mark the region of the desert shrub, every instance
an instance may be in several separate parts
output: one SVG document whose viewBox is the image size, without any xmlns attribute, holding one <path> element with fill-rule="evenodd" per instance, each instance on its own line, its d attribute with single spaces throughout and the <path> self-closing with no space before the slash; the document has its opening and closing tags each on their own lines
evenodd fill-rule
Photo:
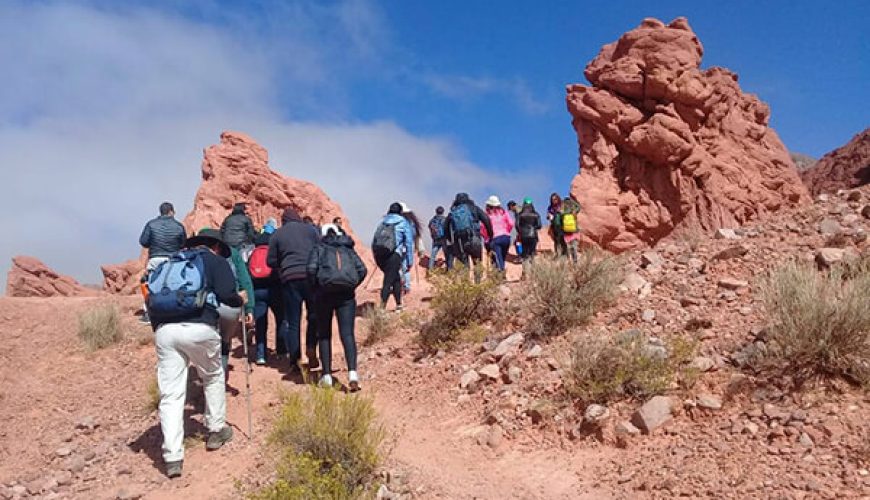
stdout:
<svg viewBox="0 0 870 500">
<path fill-rule="evenodd" d="M 521 292 L 516 296 L 519 303 L 518 310 L 524 322 L 524 328 L 531 336 L 542 337 L 561 335 L 571 328 L 585 324 L 596 311 L 611 301 L 616 295 L 623 276 L 622 266 L 619 259 L 594 250 L 587 250 L 580 253 L 577 264 L 572 263 L 567 259 L 538 259 L 531 268 Z"/>
<path fill-rule="evenodd" d="M 398 326 L 395 317 L 383 307 L 372 307 L 365 312 L 364 317 L 366 321 L 367 336 L 362 344 L 366 346 L 372 346 L 395 334 Z"/>
<path fill-rule="evenodd" d="M 146 388 L 146 401 L 144 407 L 145 412 L 149 414 L 159 409 L 160 400 L 160 396 L 157 378 L 153 377 Z"/>
<path fill-rule="evenodd" d="M 78 320 L 78 335 L 88 350 L 93 351 L 109 346 L 121 340 L 122 336 L 120 314 L 116 305 L 105 303 L 96 306 L 80 314 Z"/>
<path fill-rule="evenodd" d="M 376 471 L 382 460 L 381 447 L 386 433 L 378 422 L 372 400 L 361 395 L 343 395 L 337 391 L 313 389 L 285 396 L 282 409 L 269 440 L 282 454 L 276 482 L 251 496 L 257 499 L 354 499 L 370 496 Z"/>
<path fill-rule="evenodd" d="M 867 301 L 870 296 L 870 265 L 858 263 L 847 266 L 839 266 L 827 272 L 818 272 L 811 264 L 790 262 L 775 270 L 762 285 L 761 294 L 771 321 L 767 337 L 767 345 L 763 355 L 756 363 L 758 369 L 779 371 L 784 369 L 794 376 L 798 385 L 807 380 L 819 376 L 843 377 L 864 384 L 870 383 L 870 308 Z"/>
<path fill-rule="evenodd" d="M 632 330 L 615 335 L 585 333 L 577 339 L 571 349 L 569 362 L 563 372 L 564 385 L 569 396 L 587 403 L 599 403 L 631 397 L 646 397 L 663 393 L 677 381 L 688 385 L 692 384 L 697 374 L 688 366 L 696 347 L 694 343 L 677 337 L 669 342 L 654 343 L 638 331 Z"/>
<path fill-rule="evenodd" d="M 499 281 L 494 277 L 486 277 L 478 283 L 469 278 L 467 270 L 461 265 L 450 271 L 435 274 L 430 278 L 434 288 L 434 292 L 431 304 L 432 316 L 422 327 L 418 341 L 425 350 L 432 351 L 449 348 L 463 340 L 476 340 L 482 330 L 481 325 L 492 319 L 496 309 Z"/>
</svg>

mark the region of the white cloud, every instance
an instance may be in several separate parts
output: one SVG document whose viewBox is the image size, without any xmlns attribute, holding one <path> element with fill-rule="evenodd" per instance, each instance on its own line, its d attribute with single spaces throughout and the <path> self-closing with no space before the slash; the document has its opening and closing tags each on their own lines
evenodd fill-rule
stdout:
<svg viewBox="0 0 870 500">
<path fill-rule="evenodd" d="M 494 95 L 505 97 L 526 113 L 533 115 L 543 114 L 550 110 L 550 106 L 536 96 L 527 83 L 522 78 L 505 79 L 486 77 L 475 77 L 464 75 L 445 75 L 433 73 L 423 76 L 423 83 L 442 96 L 463 101 L 475 100 L 485 96 Z"/>
<path fill-rule="evenodd" d="M 335 75 L 365 60 L 376 66 L 385 40 L 378 33 L 379 17 L 362 2 L 352 1 L 325 12 L 317 3 L 294 2 L 300 24 L 279 38 L 253 39 L 250 34 L 192 22 L 182 17 L 145 9 L 109 10 L 89 4 L 7 3 L 0 6 L 0 74 L 6 75 L 0 101 L 0 198 L 3 202 L 0 224 L 5 234 L 0 246 L 0 271 L 4 273 L 13 254 L 31 254 L 46 261 L 49 266 L 87 282 L 100 282 L 99 264 L 121 261 L 138 255 L 137 237 L 143 223 L 153 216 L 160 201 L 173 200 L 179 213 L 188 211 L 198 184 L 202 148 L 217 141 L 220 131 L 227 129 L 246 131 L 270 150 L 272 168 L 316 183 L 341 204 L 360 232 L 368 232 L 389 203 L 401 198 L 417 207 L 424 218 L 435 204 L 447 204 L 458 189 L 481 196 L 491 189 L 508 190 L 509 184 L 470 161 L 448 140 L 415 136 L 391 122 L 363 123 L 335 121 L 331 123 L 286 121 L 279 112 L 277 88 L 292 93 L 300 105 L 316 111 L 326 104 L 312 88 L 335 89 Z M 358 53 L 350 62 L 338 59 L 335 45 L 317 39 L 318 23 L 344 18 L 343 22 L 322 29 L 351 44 Z M 281 70 L 290 60 L 300 64 L 292 73 Z M 282 64 L 276 64 L 275 53 L 283 50 Z M 340 94 L 330 104 L 342 104 Z"/>
</svg>

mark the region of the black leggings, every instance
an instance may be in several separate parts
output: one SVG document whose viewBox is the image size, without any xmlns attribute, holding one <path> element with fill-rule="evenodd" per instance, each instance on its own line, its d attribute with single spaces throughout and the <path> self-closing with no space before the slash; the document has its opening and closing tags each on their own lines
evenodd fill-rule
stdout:
<svg viewBox="0 0 870 500">
<path fill-rule="evenodd" d="M 386 306 L 389 296 L 393 294 L 397 306 L 400 306 L 402 302 L 402 293 L 401 272 L 403 257 L 399 254 L 395 252 L 385 257 L 380 257 L 376 258 L 376 262 L 379 268 L 383 271 L 384 275 L 383 283 L 381 293 L 381 302 L 383 306 Z"/>
<path fill-rule="evenodd" d="M 339 334 L 347 363 L 348 370 L 355 371 L 357 367 L 357 352 L 354 332 L 356 308 L 356 301 L 353 292 L 349 294 L 326 294 L 318 295 L 316 302 L 318 323 L 318 344 L 323 375 L 331 373 L 331 345 L 332 323 L 333 313 L 337 319 Z"/>
</svg>

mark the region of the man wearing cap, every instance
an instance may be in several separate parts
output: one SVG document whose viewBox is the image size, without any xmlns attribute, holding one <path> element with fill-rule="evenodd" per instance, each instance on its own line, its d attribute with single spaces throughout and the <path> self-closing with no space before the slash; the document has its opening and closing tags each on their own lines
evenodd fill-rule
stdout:
<svg viewBox="0 0 870 500">
<path fill-rule="evenodd" d="M 215 450 L 232 439 L 233 431 L 226 423 L 225 381 L 221 360 L 221 339 L 217 329 L 219 317 L 216 308 L 217 302 L 238 308 L 247 302 L 247 293 L 236 291 L 236 282 L 226 258 L 230 256 L 230 248 L 223 242 L 220 230 L 206 229 L 186 241 L 186 248 L 201 248 L 209 250 L 202 254 L 204 279 L 210 298 L 200 310 L 188 316 L 162 322 L 158 319 L 151 318 L 155 329 L 155 344 L 158 361 L 157 374 L 160 396 L 159 413 L 163 438 L 163 456 L 168 477 L 173 478 L 181 476 L 184 451 L 184 409 L 186 398 L 188 364 L 194 364 L 202 380 L 205 399 L 205 424 L 209 432 L 206 446 L 207 450 Z"/>
</svg>

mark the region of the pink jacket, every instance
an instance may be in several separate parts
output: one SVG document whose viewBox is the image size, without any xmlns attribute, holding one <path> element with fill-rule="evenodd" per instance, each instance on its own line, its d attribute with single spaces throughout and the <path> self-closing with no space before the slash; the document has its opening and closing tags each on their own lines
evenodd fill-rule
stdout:
<svg viewBox="0 0 870 500">
<path fill-rule="evenodd" d="M 491 237 L 510 236 L 514 226 L 513 222 L 508 212 L 503 209 L 494 209 L 492 210 L 487 210 L 487 214 L 490 218 L 492 224 L 494 235 Z M 487 242 L 491 238 L 486 238 Z"/>
</svg>

